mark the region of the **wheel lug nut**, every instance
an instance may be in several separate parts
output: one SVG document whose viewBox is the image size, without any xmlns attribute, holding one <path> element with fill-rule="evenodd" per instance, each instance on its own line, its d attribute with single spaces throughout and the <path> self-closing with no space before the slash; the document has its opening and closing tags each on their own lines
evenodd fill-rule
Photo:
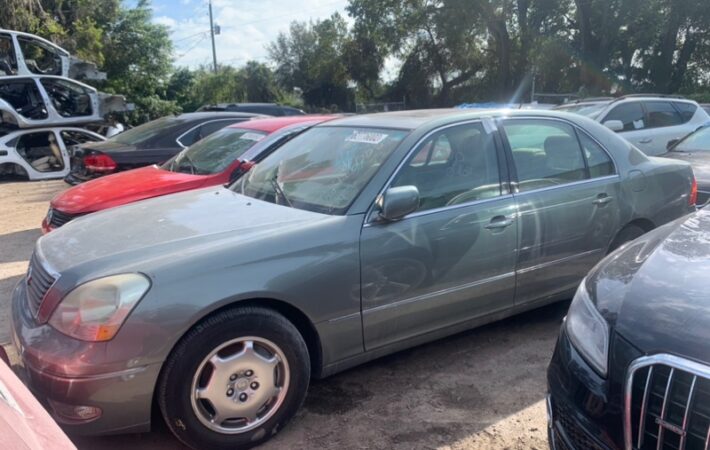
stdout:
<svg viewBox="0 0 710 450">
<path fill-rule="evenodd" d="M 251 389 L 255 390 L 258 389 L 259 385 L 259 383 L 257 382 L 252 382 L 250 385 Z"/>
<path fill-rule="evenodd" d="M 232 374 L 229 379 L 231 380 L 229 381 L 233 381 L 237 379 L 237 375 L 236 374 Z"/>
<path fill-rule="evenodd" d="M 231 387 L 230 389 L 228 389 L 226 394 L 229 398 L 230 397 L 234 394 L 234 391 Z"/>
<path fill-rule="evenodd" d="M 245 372 L 245 376 L 247 377 L 251 377 L 253 375 L 253 371 L 252 370 L 248 370 Z"/>
<path fill-rule="evenodd" d="M 241 402 L 245 402 L 247 399 L 247 394 L 245 393 L 243 393 L 239 395 L 239 399 Z"/>
</svg>

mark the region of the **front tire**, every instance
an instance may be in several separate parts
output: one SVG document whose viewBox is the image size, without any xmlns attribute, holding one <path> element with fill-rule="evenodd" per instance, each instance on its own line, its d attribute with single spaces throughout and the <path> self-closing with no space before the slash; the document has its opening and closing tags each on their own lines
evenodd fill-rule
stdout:
<svg viewBox="0 0 710 450">
<path fill-rule="evenodd" d="M 184 336 L 168 358 L 159 380 L 157 400 L 167 425 L 180 441 L 195 449 L 246 449 L 264 442 L 277 433 L 296 413 L 305 398 L 310 378 L 310 361 L 307 346 L 295 326 L 281 315 L 267 308 L 255 307 L 236 307 L 213 315 L 197 325 Z"/>
</svg>

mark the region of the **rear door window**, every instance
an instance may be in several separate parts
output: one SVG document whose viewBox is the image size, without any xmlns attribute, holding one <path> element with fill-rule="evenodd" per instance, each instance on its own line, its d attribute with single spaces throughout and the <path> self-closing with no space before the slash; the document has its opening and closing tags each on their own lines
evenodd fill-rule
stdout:
<svg viewBox="0 0 710 450">
<path fill-rule="evenodd" d="M 219 130 L 220 130 L 232 124 L 243 121 L 240 119 L 227 119 L 225 120 L 221 120 L 211 121 L 204 124 L 200 127 L 199 138 L 200 139 L 204 138 Z"/>
<path fill-rule="evenodd" d="M 61 58 L 56 49 L 39 40 L 28 37 L 21 36 L 17 38 L 27 67 L 32 73 L 40 75 L 62 75 L 62 63 Z"/>
<path fill-rule="evenodd" d="M 587 135 L 584 133 L 578 131 L 578 134 L 581 146 L 588 166 L 591 179 L 615 174 L 615 167 L 610 157 L 604 149 Z"/>
<path fill-rule="evenodd" d="M 607 115 L 603 120 L 603 122 L 611 120 L 620 120 L 624 126 L 623 131 L 632 131 L 647 128 L 645 121 L 643 108 L 639 102 L 629 102 L 631 103 L 626 103 L 615 106 Z"/>
<path fill-rule="evenodd" d="M 647 113 L 647 124 L 648 128 L 657 128 L 681 125 L 683 121 L 680 114 L 676 110 L 670 102 L 664 101 L 650 101 L 644 103 Z"/>
<path fill-rule="evenodd" d="M 523 192 L 548 187 L 552 187 L 586 179 L 587 173 L 582 150 L 573 127 L 567 124 L 549 120 L 527 119 L 509 119 L 504 122 L 504 129 L 510 145 L 518 177 L 518 190 Z"/>
<path fill-rule="evenodd" d="M 69 117 L 88 116 L 93 114 L 91 102 L 90 90 L 80 85 L 63 79 L 49 78 L 42 78 L 40 82 L 43 86 L 52 102 L 54 108 L 62 117 Z"/>
</svg>

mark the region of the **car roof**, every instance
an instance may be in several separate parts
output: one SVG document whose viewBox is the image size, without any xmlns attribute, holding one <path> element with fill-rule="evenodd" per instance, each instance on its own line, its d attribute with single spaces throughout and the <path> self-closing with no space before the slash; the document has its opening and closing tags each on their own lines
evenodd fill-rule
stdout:
<svg viewBox="0 0 710 450">
<path fill-rule="evenodd" d="M 303 115 L 301 116 L 289 116 L 270 118 L 260 118 L 234 124 L 229 126 L 229 128 L 234 128 L 256 130 L 271 133 L 285 127 L 296 124 L 309 122 L 318 123 L 341 117 L 337 115 Z"/>
<path fill-rule="evenodd" d="M 562 118 L 576 122 L 580 122 L 582 116 L 574 114 L 550 110 L 522 109 L 463 109 L 452 108 L 446 109 L 413 110 L 359 115 L 346 117 L 334 120 L 319 126 L 343 126 L 373 128 L 415 129 L 427 125 L 437 125 L 442 123 L 487 118 L 524 116 L 525 117 L 545 117 Z"/>
<path fill-rule="evenodd" d="M 196 120 L 228 118 L 251 118 L 270 117 L 261 114 L 238 112 L 216 111 L 204 111 L 202 112 L 183 113 L 176 117 L 183 120 Z"/>
</svg>

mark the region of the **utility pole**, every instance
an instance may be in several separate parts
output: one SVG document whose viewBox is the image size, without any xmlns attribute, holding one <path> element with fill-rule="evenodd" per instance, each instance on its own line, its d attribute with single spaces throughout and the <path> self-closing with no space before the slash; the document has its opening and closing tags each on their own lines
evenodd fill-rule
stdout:
<svg viewBox="0 0 710 450">
<path fill-rule="evenodd" d="M 215 42 L 215 27 L 213 21 L 212 4 L 211 0 L 209 2 L 209 9 L 210 27 L 211 41 L 212 45 L 213 63 L 213 70 L 216 74 L 217 70 L 217 62 Z"/>
</svg>

